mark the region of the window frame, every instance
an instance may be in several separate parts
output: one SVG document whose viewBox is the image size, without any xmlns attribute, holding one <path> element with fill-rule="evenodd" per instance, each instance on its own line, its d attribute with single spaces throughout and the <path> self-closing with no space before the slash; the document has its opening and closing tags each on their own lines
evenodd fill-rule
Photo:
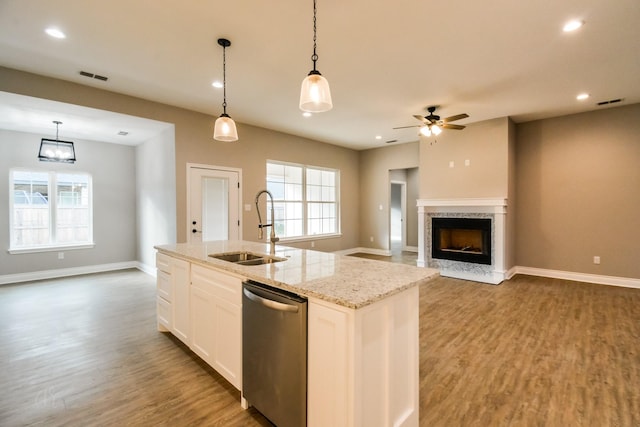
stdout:
<svg viewBox="0 0 640 427">
<path fill-rule="evenodd" d="M 282 202 L 300 202 L 302 206 L 303 235 L 287 237 L 278 235 L 281 241 L 292 242 L 316 240 L 334 238 L 342 236 L 341 229 L 340 179 L 340 170 L 332 168 L 267 159 L 266 162 L 266 168 L 268 169 L 269 164 L 300 168 L 302 177 L 301 188 L 302 186 L 302 197 L 300 201 L 296 200 L 278 199 L 273 200 L 275 203 Z M 334 173 L 335 207 L 336 216 L 335 221 L 335 232 L 319 234 L 308 234 L 309 230 L 309 220 L 308 203 L 316 203 L 319 201 L 309 201 L 307 195 L 307 169 L 332 172 Z M 271 201 L 267 199 L 267 218 L 270 220 Z M 268 172 L 265 175 L 265 181 L 268 190 Z M 265 240 L 268 240 L 268 233 L 265 233 Z"/>
<path fill-rule="evenodd" d="M 89 248 L 95 247 L 94 237 L 93 232 L 94 228 L 93 203 L 93 178 L 90 173 L 78 171 L 66 171 L 44 170 L 33 168 L 11 168 L 9 171 L 9 247 L 8 251 L 10 254 L 31 253 L 35 253 L 57 251 L 62 249 L 67 250 Z M 43 174 L 47 174 L 47 179 L 48 193 L 47 197 L 48 203 L 48 228 L 50 239 L 49 243 L 40 245 L 18 246 L 14 246 L 15 238 L 14 216 L 15 210 L 15 172 Z M 59 177 L 63 175 L 78 175 L 86 177 L 87 181 L 88 195 L 88 208 L 87 240 L 82 242 L 62 243 L 58 242 L 58 232 L 59 224 L 56 222 L 61 208 L 70 207 L 64 203 L 59 203 Z"/>
</svg>

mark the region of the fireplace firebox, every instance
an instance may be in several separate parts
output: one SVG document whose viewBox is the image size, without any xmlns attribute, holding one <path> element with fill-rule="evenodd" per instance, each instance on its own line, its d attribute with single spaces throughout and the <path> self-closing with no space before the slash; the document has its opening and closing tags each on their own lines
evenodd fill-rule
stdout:
<svg viewBox="0 0 640 427">
<path fill-rule="evenodd" d="M 488 265 L 492 265 L 491 252 L 491 218 L 454 218 L 448 217 L 444 218 L 432 217 L 432 258 L 437 259 L 450 260 Z"/>
</svg>

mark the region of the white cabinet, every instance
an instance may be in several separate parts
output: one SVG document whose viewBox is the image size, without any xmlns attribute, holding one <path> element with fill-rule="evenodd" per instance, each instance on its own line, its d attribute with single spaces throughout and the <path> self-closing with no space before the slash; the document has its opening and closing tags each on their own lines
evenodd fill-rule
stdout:
<svg viewBox="0 0 640 427">
<path fill-rule="evenodd" d="M 190 263 L 186 261 L 172 258 L 172 279 L 173 295 L 172 304 L 173 324 L 171 330 L 175 336 L 188 345 L 190 344 L 190 331 L 191 327 L 190 318 Z"/>
<path fill-rule="evenodd" d="M 157 309 L 157 326 L 159 331 L 171 331 L 172 327 L 172 293 L 173 295 L 171 280 L 171 262 L 172 258 L 158 252 L 156 255 L 157 279 L 157 295 L 156 299 Z"/>
<path fill-rule="evenodd" d="M 205 267 L 159 253 L 156 257 L 157 275 L 157 321 L 159 331 L 170 331 L 239 390 L 242 386 L 242 278 L 211 268 Z"/>
<path fill-rule="evenodd" d="M 242 382 L 241 372 L 242 364 L 242 279 L 238 277 L 194 264 L 191 269 L 191 319 L 192 331 L 191 349 L 237 388 L 241 390 Z"/>
<path fill-rule="evenodd" d="M 405 291 L 357 310 L 350 309 L 318 300 L 309 300 L 308 319 L 308 426 L 419 426 L 419 309 L 418 286 Z"/>
<path fill-rule="evenodd" d="M 189 295 L 190 279 L 189 274 L 190 266 L 189 262 L 171 257 L 161 253 L 156 253 L 157 280 L 157 318 L 158 330 L 163 331 L 170 331 L 177 337 L 188 345 L 190 323 L 189 316 Z"/>
</svg>

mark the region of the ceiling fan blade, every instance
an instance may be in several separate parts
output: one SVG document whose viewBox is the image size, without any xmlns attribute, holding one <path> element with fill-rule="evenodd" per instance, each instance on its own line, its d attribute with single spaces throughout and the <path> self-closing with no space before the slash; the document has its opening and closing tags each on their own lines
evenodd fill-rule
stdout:
<svg viewBox="0 0 640 427">
<path fill-rule="evenodd" d="M 428 122 L 426 118 L 422 116 L 418 115 L 414 115 L 412 116 L 423 123 L 428 124 Z"/>
<path fill-rule="evenodd" d="M 442 128 L 447 129 L 461 130 L 465 128 L 467 126 L 453 124 L 449 124 L 445 123 L 446 124 L 441 125 Z"/>
<path fill-rule="evenodd" d="M 397 127 L 391 128 L 395 130 L 396 129 L 401 129 L 417 127 L 421 127 L 421 125 L 413 125 L 409 126 Z"/>
<path fill-rule="evenodd" d="M 449 117 L 442 120 L 445 124 L 446 123 L 462 119 L 470 117 L 465 113 L 462 114 L 460 114 Z"/>
</svg>

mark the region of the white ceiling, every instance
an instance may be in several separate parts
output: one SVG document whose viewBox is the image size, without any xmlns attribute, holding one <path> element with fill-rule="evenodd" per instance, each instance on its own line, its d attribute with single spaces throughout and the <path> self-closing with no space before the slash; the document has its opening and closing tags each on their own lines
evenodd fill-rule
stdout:
<svg viewBox="0 0 640 427">
<path fill-rule="evenodd" d="M 215 42 L 220 36 L 232 40 L 227 52 L 227 112 L 237 121 L 357 149 L 384 146 L 386 140 L 417 141 L 417 129 L 395 130 L 391 128 L 416 124 L 413 114 L 426 114 L 426 106 L 439 104 L 441 117 L 467 112 L 470 118 L 456 122 L 462 125 L 508 115 L 519 122 L 597 109 L 596 102 L 623 97 L 621 105 L 640 102 L 640 0 L 548 0 L 526 1 L 500 0 L 434 2 L 430 0 L 318 0 L 318 68 L 331 84 L 334 109 L 305 119 L 297 107 L 301 81 L 312 67 L 312 0 L 235 0 L 231 1 L 119 0 L 97 3 L 84 0 L 1 0 L 0 5 L 0 65 L 191 109 L 217 116 L 222 112 L 222 90 L 211 88 L 211 82 L 222 77 L 222 48 Z M 574 33 L 562 33 L 562 25 L 569 19 L 582 19 L 586 24 Z M 43 31 L 53 25 L 67 33 L 65 40 L 51 39 Z M 106 83 L 78 75 L 81 70 L 110 77 Z M 39 110 L 44 106 L 17 105 L 3 108 Z M 579 103 L 575 96 L 584 91 L 592 97 Z"/>
</svg>

